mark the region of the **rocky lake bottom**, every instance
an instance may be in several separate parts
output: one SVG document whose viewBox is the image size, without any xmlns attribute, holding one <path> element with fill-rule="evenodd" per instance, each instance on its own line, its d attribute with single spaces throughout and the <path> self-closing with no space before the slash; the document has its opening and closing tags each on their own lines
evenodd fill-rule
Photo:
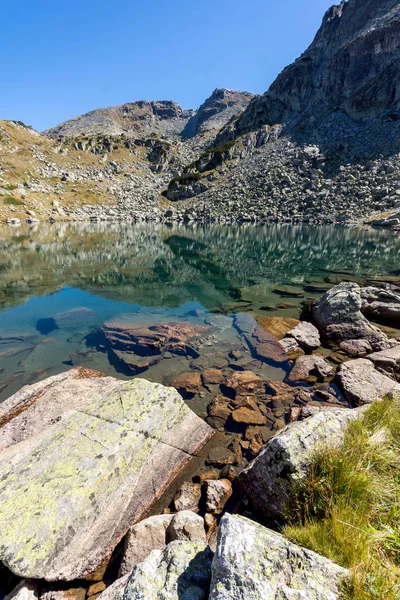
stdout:
<svg viewBox="0 0 400 600">
<path fill-rule="evenodd" d="M 90 368 L 121 379 L 144 377 L 150 381 L 176 387 L 192 410 L 225 436 L 224 449 L 215 458 L 215 466 L 221 467 L 252 458 L 272 435 L 290 420 L 291 411 L 327 402 L 339 406 L 348 406 L 329 377 L 298 376 L 291 371 L 293 364 L 276 341 L 295 326 L 302 310 L 312 301 L 342 280 L 368 285 L 400 281 L 399 257 L 400 237 L 397 233 L 367 228 L 293 226 L 289 225 L 221 227 L 81 223 L 30 227 L 4 227 L 0 233 L 0 400 L 4 400 L 24 386 L 75 367 Z M 254 392 L 261 382 L 271 382 L 271 402 L 266 405 L 264 398 L 255 422 L 245 414 L 229 418 L 235 407 L 234 398 L 241 386 L 250 386 Z M 334 366 L 346 359 L 338 349 L 320 348 L 317 352 Z M 260 428 L 256 443 L 244 436 L 248 425 Z M 399 336 L 399 330 L 384 327 L 390 338 Z M 233 400 L 226 408 L 226 398 Z"/>
</svg>

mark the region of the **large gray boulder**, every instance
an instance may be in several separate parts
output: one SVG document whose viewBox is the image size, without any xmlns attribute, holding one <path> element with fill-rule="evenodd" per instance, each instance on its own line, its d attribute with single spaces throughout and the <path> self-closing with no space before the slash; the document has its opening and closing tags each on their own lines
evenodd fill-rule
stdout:
<svg viewBox="0 0 400 600">
<path fill-rule="evenodd" d="M 115 593 L 110 594 L 107 590 L 99 596 L 99 600 L 164 600 L 207 600 L 208 596 L 211 576 L 211 569 L 212 553 L 210 549 L 204 542 L 196 541 L 173 541 L 163 550 L 154 550 L 147 559 L 137 566 L 127 578 L 124 586 L 115 586 Z"/>
<path fill-rule="evenodd" d="M 359 410 L 343 409 L 335 409 L 327 411 L 322 411 L 300 422 L 296 422 L 289 425 L 270 440 L 261 452 L 239 476 L 239 481 L 243 490 L 251 499 L 257 510 L 266 518 L 280 517 L 286 506 L 294 483 L 305 478 L 308 474 L 312 457 L 316 450 L 323 445 L 335 446 L 343 441 L 348 424 L 359 415 Z"/>
<path fill-rule="evenodd" d="M 377 370 L 371 360 L 359 358 L 359 359 L 349 361 L 342 364 L 336 373 L 335 380 L 347 400 L 354 406 L 360 406 L 365 404 L 369 404 L 376 400 L 379 400 L 396 391 L 400 390 L 400 385 L 395 381 Z"/>
<path fill-rule="evenodd" d="M 0 454 L 0 560 L 13 572 L 21 577 L 43 579 L 50 581 L 88 578 L 106 564 L 113 550 L 129 528 L 148 514 L 163 494 L 168 492 L 170 501 L 175 491 L 175 477 L 191 463 L 215 432 L 189 409 L 175 389 L 137 379 L 117 387 L 109 393 L 92 398 L 89 402 L 64 414 L 37 434 L 9 447 Z"/>
<path fill-rule="evenodd" d="M 361 289 L 359 285 L 355 283 L 344 282 L 336 286 L 329 290 L 312 305 L 312 318 L 323 336 L 329 340 L 336 342 L 347 340 L 363 339 L 368 340 L 373 350 L 380 350 L 386 347 L 388 340 L 387 336 L 375 326 L 371 324 L 364 316 L 361 311 L 362 302 L 361 297 Z"/>
<path fill-rule="evenodd" d="M 340 585 L 349 572 L 331 561 L 309 550 L 299 547 L 274 531 L 265 528 L 243 517 L 226 514 L 221 521 L 218 536 L 217 547 L 212 566 L 212 578 L 209 600 L 338 600 L 340 596 Z"/>
</svg>

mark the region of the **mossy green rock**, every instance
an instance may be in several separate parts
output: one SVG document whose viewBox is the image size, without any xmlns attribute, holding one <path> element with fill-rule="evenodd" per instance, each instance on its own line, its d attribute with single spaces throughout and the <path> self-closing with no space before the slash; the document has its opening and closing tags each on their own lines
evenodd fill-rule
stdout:
<svg viewBox="0 0 400 600">
<path fill-rule="evenodd" d="M 180 396 L 174 389 L 136 379 L 66 414 L 57 422 L 31 437 L 0 453 L 0 560 L 20 577 L 54 580 L 70 580 L 89 577 L 109 557 L 116 545 L 131 526 L 144 517 L 182 469 L 213 435 L 213 431 L 187 407 Z"/>
<path fill-rule="evenodd" d="M 309 550 L 299 547 L 274 531 L 265 528 L 243 517 L 226 514 L 221 521 L 218 535 L 217 548 L 212 565 L 212 578 L 209 600 L 339 600 L 341 583 L 347 574 L 346 570 L 327 559 Z"/>
</svg>

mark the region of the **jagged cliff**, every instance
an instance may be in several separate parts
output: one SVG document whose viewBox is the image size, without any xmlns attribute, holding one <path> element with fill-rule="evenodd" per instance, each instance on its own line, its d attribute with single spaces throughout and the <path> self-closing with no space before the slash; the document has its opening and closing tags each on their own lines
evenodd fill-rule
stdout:
<svg viewBox="0 0 400 600">
<path fill-rule="evenodd" d="M 168 188 L 167 197 L 178 202 L 173 212 L 185 215 L 207 214 L 212 217 L 222 213 L 228 218 L 348 220 L 386 211 L 394 211 L 399 207 L 400 181 L 400 29 L 400 2 L 396 0 L 349 0 L 329 9 L 312 44 L 295 62 L 283 71 L 265 94 L 255 97 L 237 119 L 229 122 L 217 135 L 213 149 L 185 169 L 179 182 L 173 181 Z"/>
</svg>

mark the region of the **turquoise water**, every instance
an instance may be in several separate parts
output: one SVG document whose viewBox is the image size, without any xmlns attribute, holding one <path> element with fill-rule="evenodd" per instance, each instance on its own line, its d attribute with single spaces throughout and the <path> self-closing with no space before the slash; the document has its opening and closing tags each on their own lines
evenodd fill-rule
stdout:
<svg viewBox="0 0 400 600">
<path fill-rule="evenodd" d="M 188 321 L 198 324 L 204 323 L 208 315 L 230 315 L 240 312 L 250 312 L 256 315 L 299 316 L 303 304 L 343 279 L 369 283 L 387 280 L 400 281 L 400 237 L 398 233 L 368 228 L 318 227 L 279 225 L 265 227 L 179 226 L 116 224 L 42 224 L 34 228 L 24 227 L 0 227 L 0 399 L 4 399 L 24 385 L 69 368 L 74 364 L 82 364 L 122 377 L 128 376 L 116 370 L 105 353 L 87 346 L 87 335 L 101 324 L 119 315 L 129 313 L 135 326 L 174 321 Z M 42 334 L 37 327 L 38 320 L 83 307 L 94 311 L 89 323 L 73 323 Z M 219 320 L 209 346 L 241 344 L 240 337 L 230 321 Z M 159 366 L 145 375 L 154 380 L 164 380 L 172 368 Z M 283 379 L 284 371 L 266 363 L 253 368 L 266 369 L 270 378 Z M 184 369 L 186 357 L 175 364 L 175 370 Z"/>
</svg>

